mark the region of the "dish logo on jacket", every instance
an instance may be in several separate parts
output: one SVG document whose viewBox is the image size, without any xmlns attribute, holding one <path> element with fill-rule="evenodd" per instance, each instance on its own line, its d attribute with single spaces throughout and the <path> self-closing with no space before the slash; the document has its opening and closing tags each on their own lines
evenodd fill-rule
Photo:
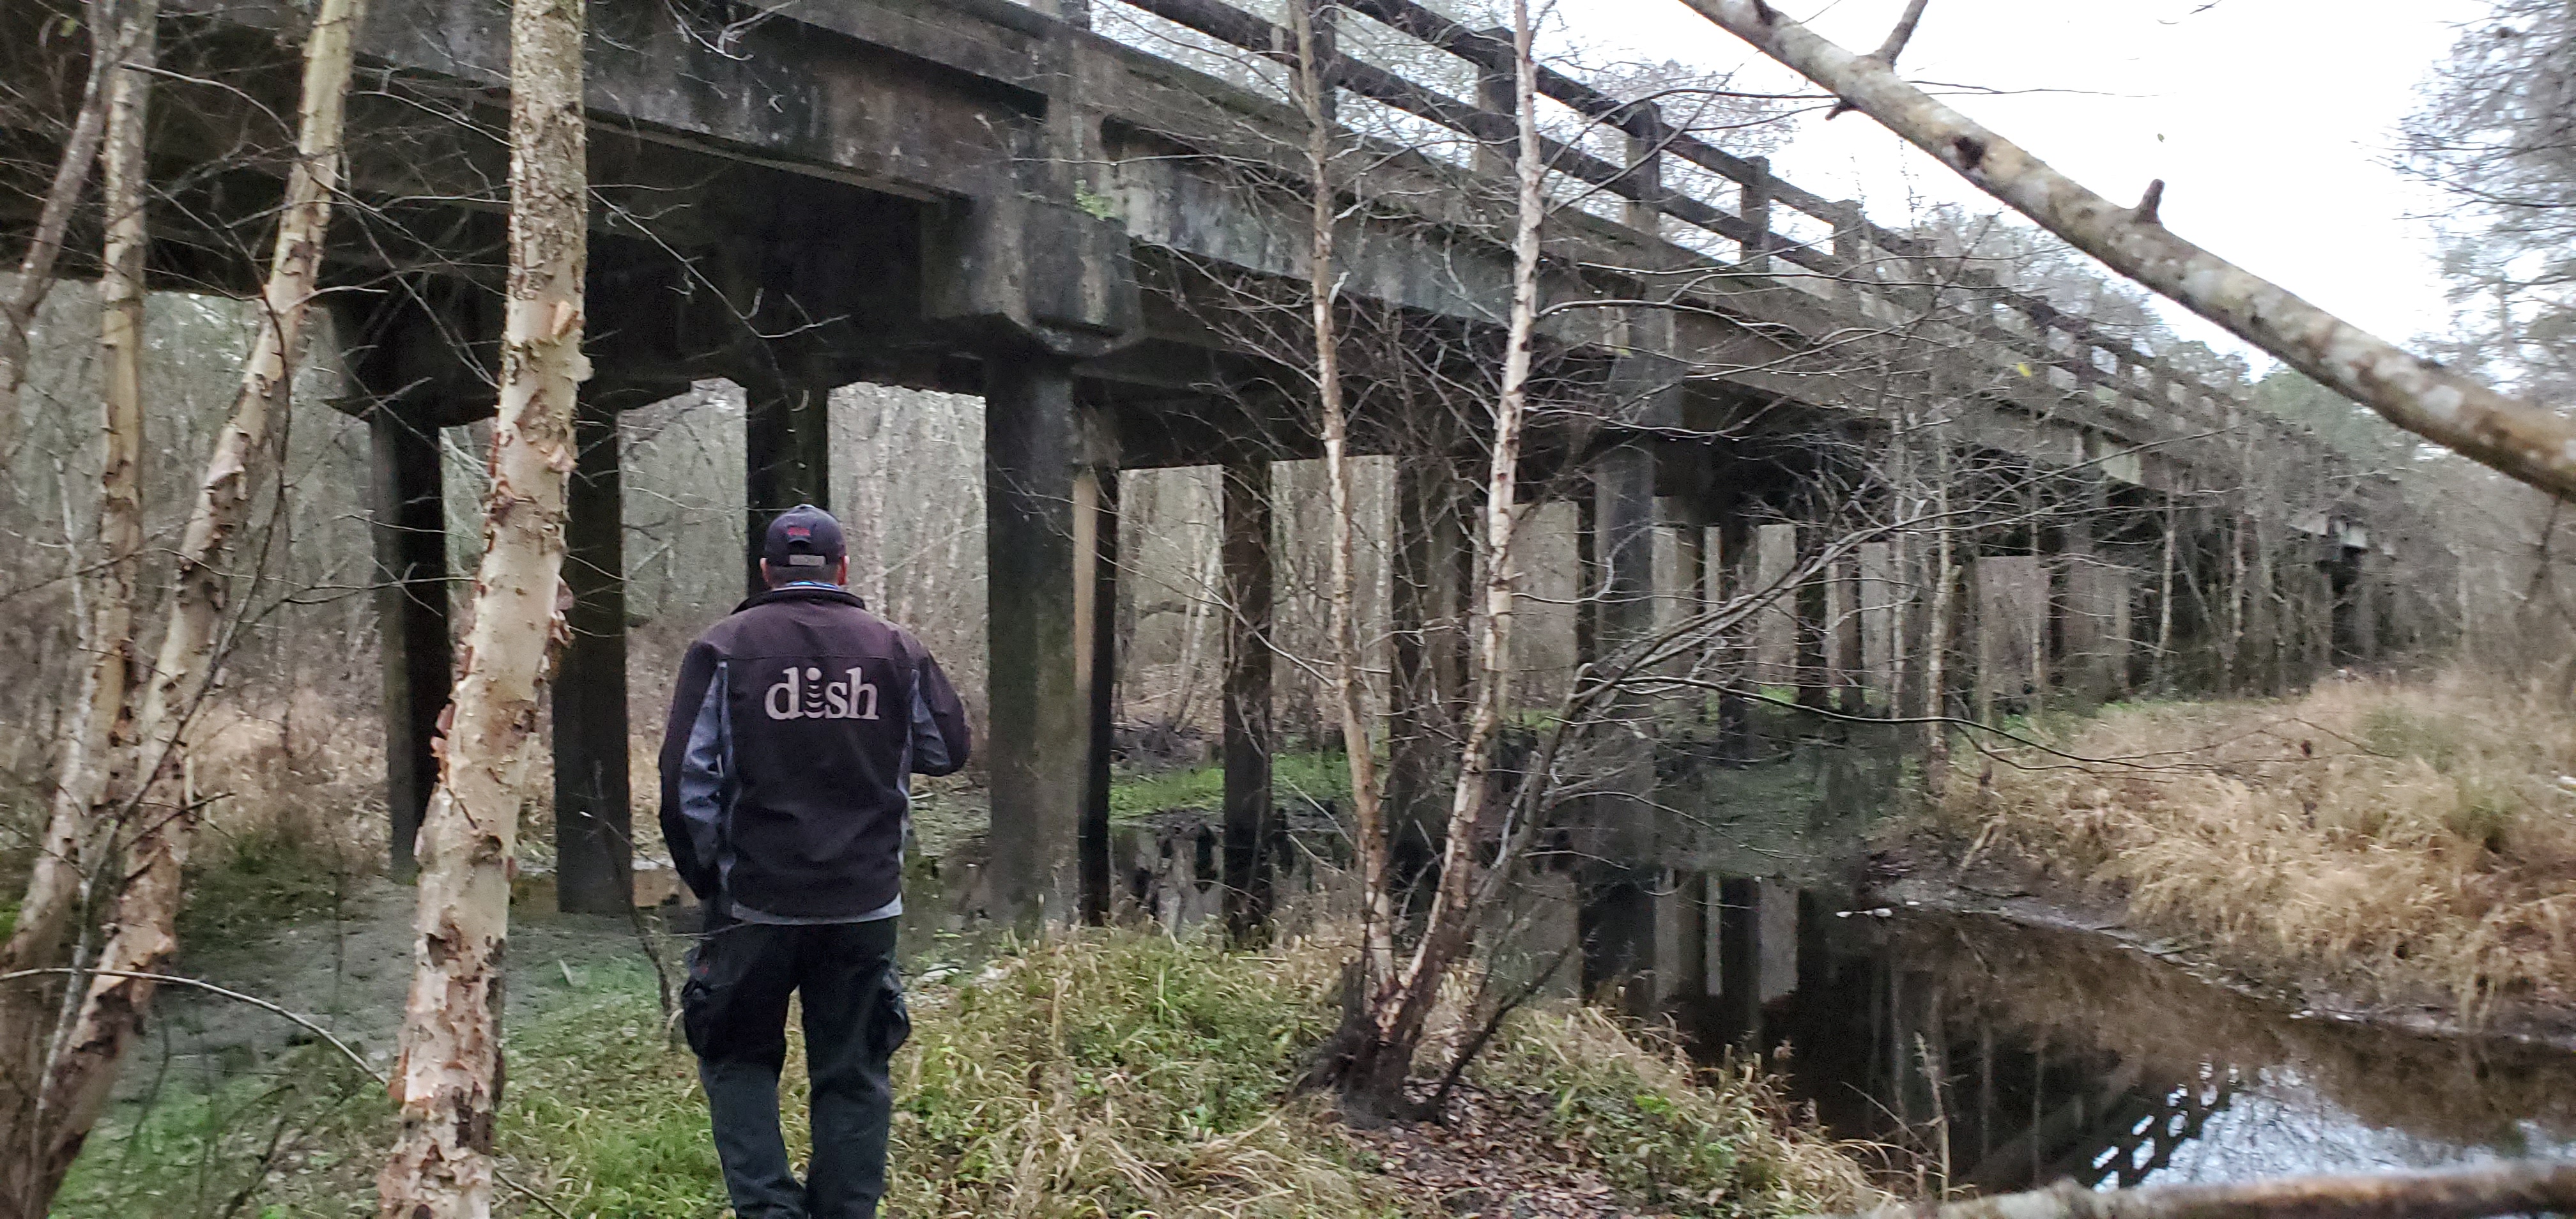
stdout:
<svg viewBox="0 0 2576 1219">
<path fill-rule="evenodd" d="M 879 687 L 864 680 L 862 668 L 847 668 L 845 681 L 823 681 L 825 674 L 819 667 L 789 667 L 781 680 L 767 689 L 763 702 L 765 712 L 772 720 L 821 719 L 879 720 Z"/>
</svg>

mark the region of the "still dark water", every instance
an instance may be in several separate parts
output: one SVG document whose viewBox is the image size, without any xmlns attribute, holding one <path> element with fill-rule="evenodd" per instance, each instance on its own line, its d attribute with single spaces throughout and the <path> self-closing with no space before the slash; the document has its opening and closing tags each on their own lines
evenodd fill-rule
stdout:
<svg viewBox="0 0 2576 1219">
<path fill-rule="evenodd" d="M 2153 956 L 2085 934 L 2031 928 L 1984 916 L 1853 912 L 1794 890 L 1736 886 L 1743 899 L 1710 949 L 1711 994 L 1683 1002 L 1681 1020 L 1704 1046 L 1759 1044 L 1835 1135 L 1890 1145 L 1892 1170 L 1993 1193 L 2070 1177 L 2090 1186 L 2233 1180 L 2276 1174 L 2438 1166 L 2507 1156 L 2576 1154 L 2576 1056 L 2504 1043 L 2425 1038 L 2297 1015 L 2201 981 Z"/>
</svg>

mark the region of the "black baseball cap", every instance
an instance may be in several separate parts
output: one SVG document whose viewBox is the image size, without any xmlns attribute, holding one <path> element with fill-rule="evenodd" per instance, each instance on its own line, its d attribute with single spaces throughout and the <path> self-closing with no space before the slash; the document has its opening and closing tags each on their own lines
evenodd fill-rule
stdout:
<svg viewBox="0 0 2576 1219">
<path fill-rule="evenodd" d="M 846 557 L 842 527 L 829 512 L 804 503 L 779 514 L 768 526 L 761 556 L 779 574 L 823 574 Z"/>
</svg>

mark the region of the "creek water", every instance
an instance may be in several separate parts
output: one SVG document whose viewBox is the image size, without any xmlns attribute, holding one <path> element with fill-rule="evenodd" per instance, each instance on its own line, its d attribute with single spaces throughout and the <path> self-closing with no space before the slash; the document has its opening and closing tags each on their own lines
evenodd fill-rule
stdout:
<svg viewBox="0 0 2576 1219">
<path fill-rule="evenodd" d="M 1813 894 L 1741 882 L 1729 886 L 1728 930 L 1711 939 L 1708 996 L 1693 995 L 1679 1010 L 1684 1027 L 1703 1047 L 1759 1045 L 1788 1087 L 1835 1135 L 1885 1144 L 1893 1173 L 1995 1193 L 2070 1177 L 2088 1186 L 2233 1180 L 2279 1174 L 2438 1166 L 2506 1156 L 2576 1154 L 2576 1055 L 2507 1042 L 2423 1037 L 2304 1014 L 2206 982 L 2165 960 L 2098 935 L 2025 926 L 1990 916 L 1847 909 Z"/>
</svg>

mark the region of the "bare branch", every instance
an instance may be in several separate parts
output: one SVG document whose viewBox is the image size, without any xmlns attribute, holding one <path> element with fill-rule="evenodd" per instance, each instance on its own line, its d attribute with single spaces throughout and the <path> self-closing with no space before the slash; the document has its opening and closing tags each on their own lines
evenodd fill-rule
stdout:
<svg viewBox="0 0 2576 1219">
<path fill-rule="evenodd" d="M 1908 7 L 1877 50 L 1869 56 L 1892 70 L 1898 57 L 1910 39 L 1927 5 L 1929 0 L 1910 0 Z M 1826 115 L 1828 121 L 1855 108 L 1848 100 L 1838 99 Z"/>
</svg>

